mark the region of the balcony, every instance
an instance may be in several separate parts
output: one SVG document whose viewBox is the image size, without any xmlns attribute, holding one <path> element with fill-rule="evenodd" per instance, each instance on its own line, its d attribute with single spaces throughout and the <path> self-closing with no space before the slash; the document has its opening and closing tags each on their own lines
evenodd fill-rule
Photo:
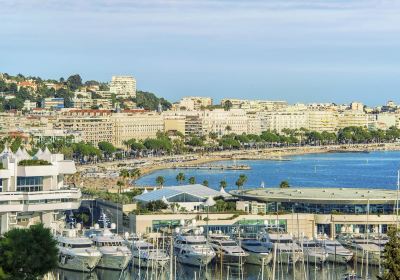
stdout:
<svg viewBox="0 0 400 280">
<path fill-rule="evenodd" d="M 69 189 L 63 189 L 51 191 L 27 192 L 0 192 L 0 213 L 9 212 L 23 212 L 46 211 L 66 210 L 79 208 L 80 204 L 81 193 L 80 189 L 74 188 Z"/>
</svg>

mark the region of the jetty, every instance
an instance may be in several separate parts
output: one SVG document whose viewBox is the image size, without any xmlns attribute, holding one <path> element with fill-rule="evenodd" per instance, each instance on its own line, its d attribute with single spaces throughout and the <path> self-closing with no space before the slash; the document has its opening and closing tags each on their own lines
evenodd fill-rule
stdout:
<svg viewBox="0 0 400 280">
<path fill-rule="evenodd" d="M 213 170 L 251 170 L 251 167 L 248 165 L 175 165 L 171 167 L 174 169 L 194 169 Z"/>
</svg>

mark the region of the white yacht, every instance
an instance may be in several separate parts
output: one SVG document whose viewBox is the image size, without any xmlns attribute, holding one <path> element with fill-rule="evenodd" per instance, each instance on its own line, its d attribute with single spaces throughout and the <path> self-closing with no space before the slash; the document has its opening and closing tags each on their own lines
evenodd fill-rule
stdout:
<svg viewBox="0 0 400 280">
<path fill-rule="evenodd" d="M 324 239 L 323 240 L 320 239 L 315 241 L 322 246 L 327 251 L 328 255 L 327 261 L 331 262 L 340 263 L 344 264 L 349 262 L 353 257 L 353 253 L 349 250 L 343 247 L 343 246 L 340 242 L 336 240 L 332 240 Z"/>
<path fill-rule="evenodd" d="M 140 267 L 159 268 L 166 267 L 169 261 L 169 257 L 164 249 L 154 247 L 152 244 L 143 240 L 137 240 L 132 243 L 131 247 L 133 259 L 133 264 Z"/>
<path fill-rule="evenodd" d="M 90 239 L 86 237 L 78 237 L 76 229 L 65 229 L 62 234 L 56 237 L 59 254 L 58 263 L 59 267 L 66 269 L 79 271 L 84 272 L 91 272 L 97 265 L 102 257 L 102 253 L 95 247 Z"/>
<path fill-rule="evenodd" d="M 185 264 L 196 266 L 202 266 L 206 265 L 211 262 L 216 255 L 215 251 L 209 244 L 207 240 L 203 234 L 203 228 L 197 228 L 193 227 L 189 228 L 176 229 L 176 235 L 174 241 L 173 248 L 178 261 Z"/>
<path fill-rule="evenodd" d="M 354 254 L 355 259 L 359 262 L 361 262 L 366 263 L 368 258 L 368 264 L 371 265 L 379 265 L 381 262 L 381 258 L 383 251 L 383 247 L 380 246 L 373 242 L 373 240 L 364 239 L 360 238 L 357 238 L 352 240 L 352 242 L 348 244 L 348 247 Z"/>
<path fill-rule="evenodd" d="M 327 259 L 329 255 L 325 248 L 324 248 L 314 240 L 301 240 L 300 239 L 299 244 L 303 249 L 304 257 L 304 261 L 311 263 L 320 264 L 324 264 Z"/>
<path fill-rule="evenodd" d="M 113 233 L 107 228 L 103 229 L 97 229 L 92 229 L 85 232 L 86 236 L 90 237 L 94 244 L 102 254 L 102 257 L 97 266 L 105 269 L 124 270 L 127 266 L 131 260 L 132 256 L 130 249 L 126 246 L 125 241 L 122 237 Z"/>
<path fill-rule="evenodd" d="M 238 245 L 236 241 L 232 240 L 228 235 L 224 235 L 220 233 L 210 233 L 208 237 L 210 245 L 216 252 L 220 262 L 221 257 L 223 264 L 236 265 L 243 265 L 246 259 L 249 255 Z"/>
<path fill-rule="evenodd" d="M 276 248 L 276 261 L 282 263 L 295 263 L 303 257 L 303 253 L 300 247 L 294 242 L 293 238 L 290 234 L 284 233 L 274 233 L 266 232 L 261 235 L 260 242 L 271 249 L 273 254 L 275 254 L 275 246 Z"/>
<path fill-rule="evenodd" d="M 255 239 L 244 239 L 242 240 L 241 241 L 241 246 L 244 250 L 245 252 L 249 254 L 246 259 L 246 263 L 258 265 L 262 265 L 262 264 L 266 265 L 271 262 L 273 255 L 271 251 L 271 248 L 260 242 L 259 240 Z"/>
</svg>

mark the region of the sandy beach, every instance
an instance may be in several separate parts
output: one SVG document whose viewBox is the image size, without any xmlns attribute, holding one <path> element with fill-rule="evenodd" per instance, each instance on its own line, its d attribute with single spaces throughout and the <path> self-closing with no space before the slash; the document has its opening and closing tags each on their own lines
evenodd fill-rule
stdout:
<svg viewBox="0 0 400 280">
<path fill-rule="evenodd" d="M 388 143 L 384 144 L 363 144 L 343 145 L 321 146 L 290 147 L 276 148 L 252 149 L 216 152 L 201 154 L 192 154 L 172 156 L 155 157 L 143 158 L 131 160 L 101 163 L 94 165 L 89 165 L 79 166 L 78 170 L 81 175 L 91 170 L 97 170 L 100 174 L 97 179 L 96 176 L 88 178 L 84 176 L 75 176 L 73 181 L 76 185 L 99 189 L 116 189 L 116 182 L 120 179 L 114 174 L 118 174 L 121 169 L 139 168 L 141 172 L 141 176 L 143 176 L 161 169 L 178 167 L 184 165 L 199 165 L 217 161 L 228 160 L 283 160 L 289 156 L 317 153 L 352 152 L 390 151 L 395 151 L 400 150 L 400 143 Z M 113 172 L 114 177 L 100 176 L 102 172 Z"/>
</svg>

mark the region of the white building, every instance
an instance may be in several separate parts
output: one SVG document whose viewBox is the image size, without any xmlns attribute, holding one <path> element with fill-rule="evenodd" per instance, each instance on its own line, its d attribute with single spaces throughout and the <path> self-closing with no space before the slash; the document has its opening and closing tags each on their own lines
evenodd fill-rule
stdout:
<svg viewBox="0 0 400 280">
<path fill-rule="evenodd" d="M 24 149 L 20 149 L 14 154 L 10 149 L 6 148 L 0 155 L 0 233 L 4 233 L 13 228 L 24 228 L 36 223 L 42 223 L 53 230 L 61 229 L 64 225 L 63 221 L 64 211 L 79 208 L 80 204 L 81 193 L 79 189 L 75 188 L 70 188 L 64 185 L 64 175 L 73 174 L 77 171 L 74 162 L 70 160 L 64 160 L 63 154 L 51 154 L 48 148 L 44 151 L 39 150 L 33 158 Z"/>
<path fill-rule="evenodd" d="M 118 97 L 125 98 L 132 97 L 136 97 L 136 79 L 132 76 L 113 76 L 111 81 L 110 84 L 110 92 L 114 93 L 118 99 Z"/>
</svg>

